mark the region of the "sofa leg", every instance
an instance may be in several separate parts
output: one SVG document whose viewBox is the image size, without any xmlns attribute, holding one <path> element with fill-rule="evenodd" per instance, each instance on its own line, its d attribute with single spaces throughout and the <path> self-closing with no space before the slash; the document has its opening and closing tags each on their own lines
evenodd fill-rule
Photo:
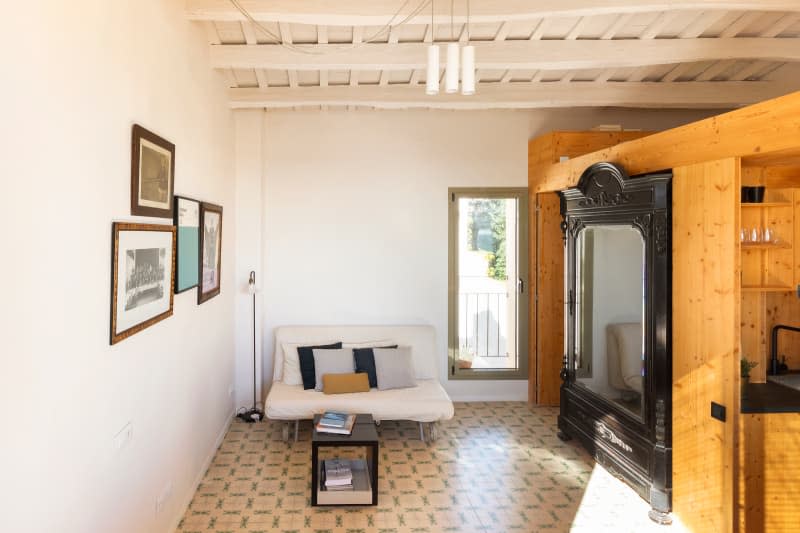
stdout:
<svg viewBox="0 0 800 533">
<path fill-rule="evenodd" d="M 424 430 L 424 426 L 423 422 L 419 422 L 420 440 L 423 442 L 425 442 Z"/>
<path fill-rule="evenodd" d="M 294 441 L 296 442 L 298 441 L 299 427 L 299 420 L 296 420 L 295 422 L 294 437 Z"/>
<path fill-rule="evenodd" d="M 284 442 L 288 442 L 289 438 L 289 424 L 290 423 L 286 422 L 283 424 L 282 431 L 282 439 Z"/>
<path fill-rule="evenodd" d="M 435 442 L 438 438 L 438 430 L 436 422 L 431 422 L 429 425 L 429 438 L 430 442 Z"/>
</svg>

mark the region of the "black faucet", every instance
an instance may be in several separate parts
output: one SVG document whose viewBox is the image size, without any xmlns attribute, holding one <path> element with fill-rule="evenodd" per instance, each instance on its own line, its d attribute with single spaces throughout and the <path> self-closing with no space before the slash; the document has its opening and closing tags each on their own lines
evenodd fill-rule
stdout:
<svg viewBox="0 0 800 533">
<path fill-rule="evenodd" d="M 770 366 L 768 370 L 768 375 L 777 375 L 786 372 L 788 369 L 787 364 L 778 362 L 778 332 L 781 330 L 786 330 L 796 332 L 800 332 L 800 327 L 796 327 L 784 325 L 777 325 L 772 328 L 771 337 L 771 355 Z"/>
</svg>

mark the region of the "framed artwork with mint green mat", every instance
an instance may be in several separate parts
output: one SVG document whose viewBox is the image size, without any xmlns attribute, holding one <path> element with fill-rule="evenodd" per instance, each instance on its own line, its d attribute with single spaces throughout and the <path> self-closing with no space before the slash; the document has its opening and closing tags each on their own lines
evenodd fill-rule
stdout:
<svg viewBox="0 0 800 533">
<path fill-rule="evenodd" d="M 198 286 L 199 276 L 199 234 L 200 202 L 186 197 L 175 196 L 174 220 L 177 235 L 176 272 L 174 291 L 177 294 Z"/>
</svg>

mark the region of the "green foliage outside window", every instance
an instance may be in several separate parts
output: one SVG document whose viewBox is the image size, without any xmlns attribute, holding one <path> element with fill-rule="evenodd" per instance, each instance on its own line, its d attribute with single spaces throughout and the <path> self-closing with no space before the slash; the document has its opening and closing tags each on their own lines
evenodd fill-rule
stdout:
<svg viewBox="0 0 800 533">
<path fill-rule="evenodd" d="M 506 222 L 505 201 L 501 199 L 472 199 L 469 203 L 467 237 L 468 248 L 471 252 L 480 250 L 486 252 L 486 257 L 488 261 L 487 276 L 493 279 L 503 281 L 507 280 L 506 263 Z"/>
</svg>

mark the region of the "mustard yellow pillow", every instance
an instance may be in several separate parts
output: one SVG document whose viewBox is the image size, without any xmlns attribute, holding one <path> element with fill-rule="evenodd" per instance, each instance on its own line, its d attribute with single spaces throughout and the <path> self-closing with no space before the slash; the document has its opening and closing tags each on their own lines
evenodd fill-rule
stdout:
<svg viewBox="0 0 800 533">
<path fill-rule="evenodd" d="M 364 373 L 356 373 L 336 374 L 330 373 L 322 375 L 322 380 L 323 384 L 322 389 L 324 394 L 335 394 L 359 392 L 367 392 L 370 390 L 368 374 Z"/>
</svg>

